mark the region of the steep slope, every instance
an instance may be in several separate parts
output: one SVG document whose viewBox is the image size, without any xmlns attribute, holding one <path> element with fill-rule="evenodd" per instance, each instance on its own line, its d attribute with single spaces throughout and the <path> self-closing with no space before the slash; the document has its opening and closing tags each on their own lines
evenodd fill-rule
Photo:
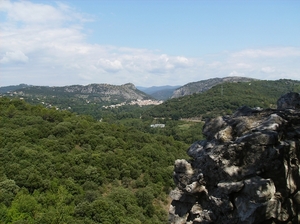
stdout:
<svg viewBox="0 0 300 224">
<path fill-rule="evenodd" d="M 157 91 L 151 94 L 152 97 L 159 100 L 165 100 L 170 99 L 173 94 L 174 90 L 175 89 L 167 89 L 163 90 Z"/>
<path fill-rule="evenodd" d="M 228 82 L 232 83 L 241 82 L 248 82 L 253 81 L 256 79 L 241 77 L 227 77 L 223 78 L 214 78 L 206 80 L 204 80 L 196 82 L 189 83 L 175 90 L 171 98 L 176 98 L 188 95 L 192 95 L 194 93 L 199 93 L 204 92 L 219 84 Z"/>
<path fill-rule="evenodd" d="M 161 86 L 143 87 L 136 87 L 140 90 L 150 95 L 154 98 L 160 100 L 165 100 L 171 98 L 171 97 L 173 94 L 174 90 L 175 90 L 181 86 L 172 86 L 166 85 L 168 86 Z"/>
<path fill-rule="evenodd" d="M 290 91 L 300 92 L 300 81 L 290 80 L 278 80 L 274 81 L 258 80 L 254 80 L 250 82 L 238 82 L 232 83 L 228 82 L 221 84 L 215 86 L 205 92 L 172 99 L 165 101 L 163 104 L 156 106 L 148 111 L 145 115 L 153 117 L 176 118 L 189 118 L 196 117 L 205 118 L 217 116 L 217 115 L 230 114 L 239 107 L 246 105 L 252 107 L 263 107 L 261 108 L 274 107 L 276 104 L 276 100 L 283 94 Z"/>
</svg>

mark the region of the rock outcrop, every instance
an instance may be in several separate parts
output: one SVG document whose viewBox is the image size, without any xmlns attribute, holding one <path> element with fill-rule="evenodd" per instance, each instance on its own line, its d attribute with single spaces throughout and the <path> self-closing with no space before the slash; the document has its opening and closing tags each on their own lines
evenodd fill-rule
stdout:
<svg viewBox="0 0 300 224">
<path fill-rule="evenodd" d="M 300 102 L 300 97 L 298 93 L 290 93 L 278 99 L 278 109 L 266 109 L 242 107 L 231 116 L 219 117 L 207 121 L 203 129 L 206 139 L 192 144 L 187 152 L 191 159 L 190 161 L 176 159 L 174 169 L 174 180 L 176 187 L 170 194 L 172 201 L 169 212 L 169 223 L 195 223 L 199 224 L 214 223 L 220 224 L 285 223 L 295 224 L 300 222 L 300 112 L 299 108 Z"/>
</svg>

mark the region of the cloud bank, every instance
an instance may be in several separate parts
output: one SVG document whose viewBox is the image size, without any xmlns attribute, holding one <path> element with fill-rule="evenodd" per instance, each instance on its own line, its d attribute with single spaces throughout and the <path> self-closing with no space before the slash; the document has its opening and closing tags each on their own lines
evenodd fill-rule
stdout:
<svg viewBox="0 0 300 224">
<path fill-rule="evenodd" d="M 294 47 L 275 47 L 260 49 L 244 49 L 237 52 L 222 52 L 212 55 L 201 55 L 197 58 L 190 58 L 183 55 L 169 55 L 158 50 L 121 47 L 97 44 L 87 42 L 85 24 L 91 22 L 97 22 L 92 16 L 79 12 L 67 5 L 60 3 L 54 5 L 38 4 L 27 1 L 21 1 L 13 2 L 5 0 L 0 3 L 0 12 L 2 17 L 0 35 L 1 44 L 0 49 L 0 86 L 24 83 L 38 85 L 53 85 L 58 86 L 76 84 L 100 83 L 121 84 L 129 82 L 142 86 L 163 85 L 181 85 L 191 82 L 215 77 L 236 76 L 243 76 L 264 79 L 275 79 L 286 78 L 299 80 L 300 74 L 300 48 Z"/>
</svg>

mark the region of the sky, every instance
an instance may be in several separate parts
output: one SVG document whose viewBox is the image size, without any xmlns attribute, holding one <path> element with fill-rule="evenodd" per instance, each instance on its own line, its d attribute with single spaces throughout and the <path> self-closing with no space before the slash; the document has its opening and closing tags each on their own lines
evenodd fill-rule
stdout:
<svg viewBox="0 0 300 224">
<path fill-rule="evenodd" d="M 169 85 L 180 85 L 216 77 L 239 76 L 266 80 L 289 79 L 300 80 L 300 0 L 294 0 L 104 0 L 0 0 L 0 86 L 17 85 L 23 83 L 32 85 L 61 86 L 79 84 L 104 83 L 118 85 L 129 83 L 145 87 Z"/>
</svg>

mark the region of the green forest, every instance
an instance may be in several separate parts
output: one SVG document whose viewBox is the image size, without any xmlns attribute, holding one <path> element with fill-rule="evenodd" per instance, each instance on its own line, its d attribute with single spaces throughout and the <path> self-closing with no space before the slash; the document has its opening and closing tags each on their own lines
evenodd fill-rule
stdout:
<svg viewBox="0 0 300 224">
<path fill-rule="evenodd" d="M 300 92 L 300 82 L 289 80 L 278 80 L 276 81 L 257 81 L 238 83 L 225 83 L 216 86 L 205 92 L 168 100 L 161 105 L 140 107 L 127 105 L 108 110 L 97 104 L 83 104 L 82 100 L 69 99 L 63 92 L 49 103 L 54 105 L 50 109 L 38 101 L 27 99 L 23 100 L 11 97 L 0 97 L 0 223 L 30 224 L 35 223 L 76 223 L 81 224 L 103 223 L 138 224 L 167 223 L 170 200 L 168 194 L 174 186 L 172 175 L 174 160 L 188 158 L 186 151 L 193 142 L 204 139 L 202 129 L 205 118 L 231 114 L 241 106 L 275 108 L 277 99 L 282 95 L 291 91 Z M 151 128 L 150 124 L 164 124 L 165 128 Z M 73 109 L 57 109 L 55 105 L 66 108 L 71 105 Z"/>
<path fill-rule="evenodd" d="M 178 158 L 186 158 L 186 150 L 189 145 L 181 141 L 176 141 L 173 137 L 156 133 L 146 133 L 132 127 L 114 123 L 102 122 L 86 115 L 78 115 L 70 112 L 30 105 L 24 101 L 2 97 L 0 103 L 0 223 L 129 223 L 166 223 L 168 217 L 167 213 L 169 205 L 168 192 L 174 187 L 172 177 L 174 161 Z"/>
<path fill-rule="evenodd" d="M 226 83 L 220 84 L 213 87 L 209 90 L 202 93 L 190 95 L 178 98 L 171 99 L 166 101 L 162 104 L 155 107 L 145 112 L 144 116 L 157 117 L 162 117 L 175 119 L 184 118 L 199 117 L 203 119 L 224 115 L 229 115 L 231 114 L 240 107 L 245 106 L 267 108 L 276 108 L 276 104 L 279 97 L 286 93 L 291 91 L 300 92 L 300 81 L 282 79 L 281 80 L 272 81 L 260 80 L 248 82 Z"/>
</svg>

